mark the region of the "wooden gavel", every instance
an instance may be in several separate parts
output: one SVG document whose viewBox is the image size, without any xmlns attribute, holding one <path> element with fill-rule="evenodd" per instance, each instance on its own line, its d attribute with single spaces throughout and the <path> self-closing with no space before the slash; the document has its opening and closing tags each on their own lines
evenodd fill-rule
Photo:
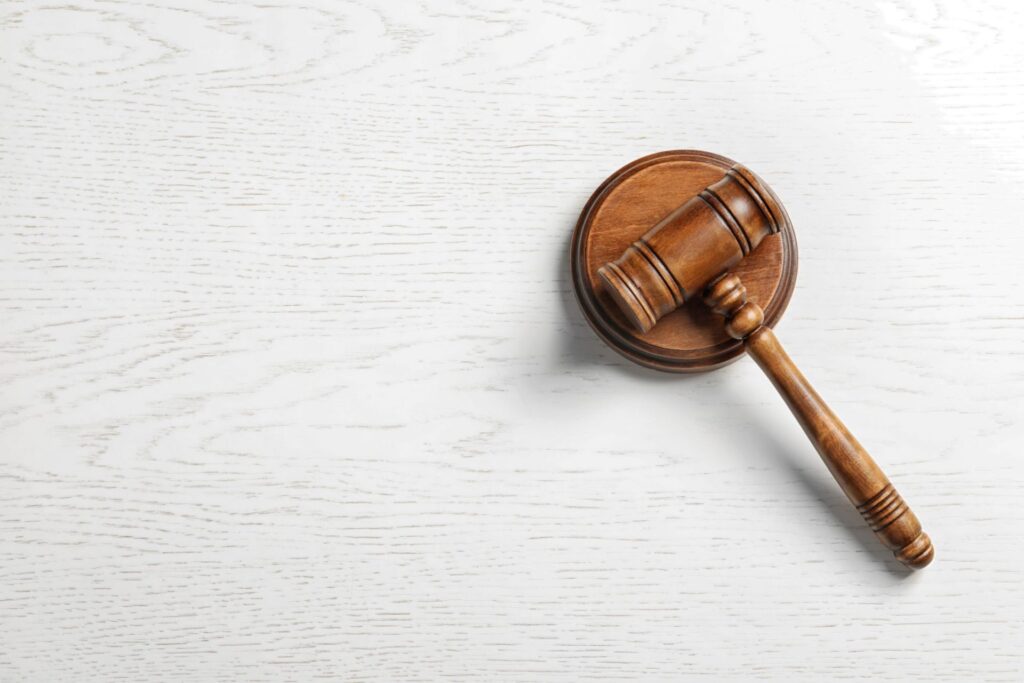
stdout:
<svg viewBox="0 0 1024 683">
<path fill-rule="evenodd" d="M 915 569 L 928 565 L 934 557 L 934 548 L 918 519 L 879 467 L 821 398 L 786 353 L 770 327 L 764 323 L 762 307 L 748 300 L 746 288 L 735 274 L 729 272 L 766 237 L 779 232 L 789 219 L 776 198 L 759 177 L 738 163 L 727 170 L 724 176 L 671 212 L 619 256 L 598 269 L 599 279 L 622 311 L 639 331 L 647 332 L 663 317 L 697 294 L 726 321 L 726 333 L 741 343 L 778 390 L 835 478 L 880 541 L 905 565 Z"/>
</svg>

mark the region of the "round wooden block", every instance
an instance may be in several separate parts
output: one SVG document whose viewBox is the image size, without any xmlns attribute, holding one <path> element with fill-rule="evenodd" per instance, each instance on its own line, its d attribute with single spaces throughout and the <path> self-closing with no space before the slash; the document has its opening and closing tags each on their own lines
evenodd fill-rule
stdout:
<svg viewBox="0 0 1024 683">
<path fill-rule="evenodd" d="M 673 372 L 697 372 L 715 369 L 735 360 L 745 351 L 742 343 L 726 335 L 723 318 L 715 315 L 697 296 L 663 318 L 647 333 L 641 333 L 629 323 L 596 275 L 599 267 L 618 258 L 628 246 L 676 208 L 719 179 L 735 162 L 719 155 L 691 150 L 662 152 L 638 159 L 613 174 L 597 188 L 583 209 L 572 238 L 570 261 L 575 292 L 588 322 L 604 341 L 629 359 L 655 369 Z M 732 271 L 741 278 L 750 299 L 764 310 L 766 325 L 773 326 L 786 308 L 794 286 L 797 270 L 797 243 L 788 218 L 781 232 L 768 236 Z"/>
</svg>

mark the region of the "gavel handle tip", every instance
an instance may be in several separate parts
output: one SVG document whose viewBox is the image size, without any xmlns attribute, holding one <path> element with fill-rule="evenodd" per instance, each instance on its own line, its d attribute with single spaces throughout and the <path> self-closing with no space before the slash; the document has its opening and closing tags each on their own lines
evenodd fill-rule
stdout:
<svg viewBox="0 0 1024 683">
<path fill-rule="evenodd" d="M 896 559 L 909 568 L 915 570 L 923 568 L 931 563 L 934 558 L 934 547 L 929 536 L 923 530 L 914 540 L 894 552 Z"/>
</svg>

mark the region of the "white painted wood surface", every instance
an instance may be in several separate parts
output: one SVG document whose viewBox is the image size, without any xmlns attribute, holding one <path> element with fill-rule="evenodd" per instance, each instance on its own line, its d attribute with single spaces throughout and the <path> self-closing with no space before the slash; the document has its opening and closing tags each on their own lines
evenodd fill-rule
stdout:
<svg viewBox="0 0 1024 683">
<path fill-rule="evenodd" d="M 787 680 L 1024 681 L 1024 458 L 1024 294 L 1024 10 L 1019 3 L 735 3 L 445 2 L 21 1 L 0 5 L 0 680 L 112 680 Z M 915 576 L 904 576 L 849 507 L 767 382 L 748 359 L 713 374 L 682 379 L 632 367 L 602 346 L 580 317 L 568 284 L 565 247 L 587 195 L 610 172 L 639 155 L 679 146 L 710 149 L 743 161 L 769 180 L 786 203 L 801 241 L 800 280 L 778 332 L 797 362 L 893 478 L 937 544 L 936 564 Z"/>
</svg>

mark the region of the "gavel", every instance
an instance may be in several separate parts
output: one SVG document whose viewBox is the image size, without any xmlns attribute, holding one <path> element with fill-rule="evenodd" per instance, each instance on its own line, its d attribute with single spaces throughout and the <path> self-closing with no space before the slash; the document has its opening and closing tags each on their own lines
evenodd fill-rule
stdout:
<svg viewBox="0 0 1024 683">
<path fill-rule="evenodd" d="M 724 318 L 726 334 L 737 341 L 772 381 L 843 491 L 879 539 L 907 567 L 915 569 L 929 565 L 935 553 L 931 542 L 916 516 L 880 468 L 809 383 L 784 350 L 765 318 L 762 308 L 748 298 L 747 289 L 733 270 L 768 237 L 792 226 L 778 198 L 758 176 L 740 164 L 732 164 L 723 176 L 671 211 L 614 259 L 596 269 L 605 290 L 635 329 L 644 334 L 652 330 L 662 318 L 691 299 L 699 296 L 714 312 Z"/>
</svg>

